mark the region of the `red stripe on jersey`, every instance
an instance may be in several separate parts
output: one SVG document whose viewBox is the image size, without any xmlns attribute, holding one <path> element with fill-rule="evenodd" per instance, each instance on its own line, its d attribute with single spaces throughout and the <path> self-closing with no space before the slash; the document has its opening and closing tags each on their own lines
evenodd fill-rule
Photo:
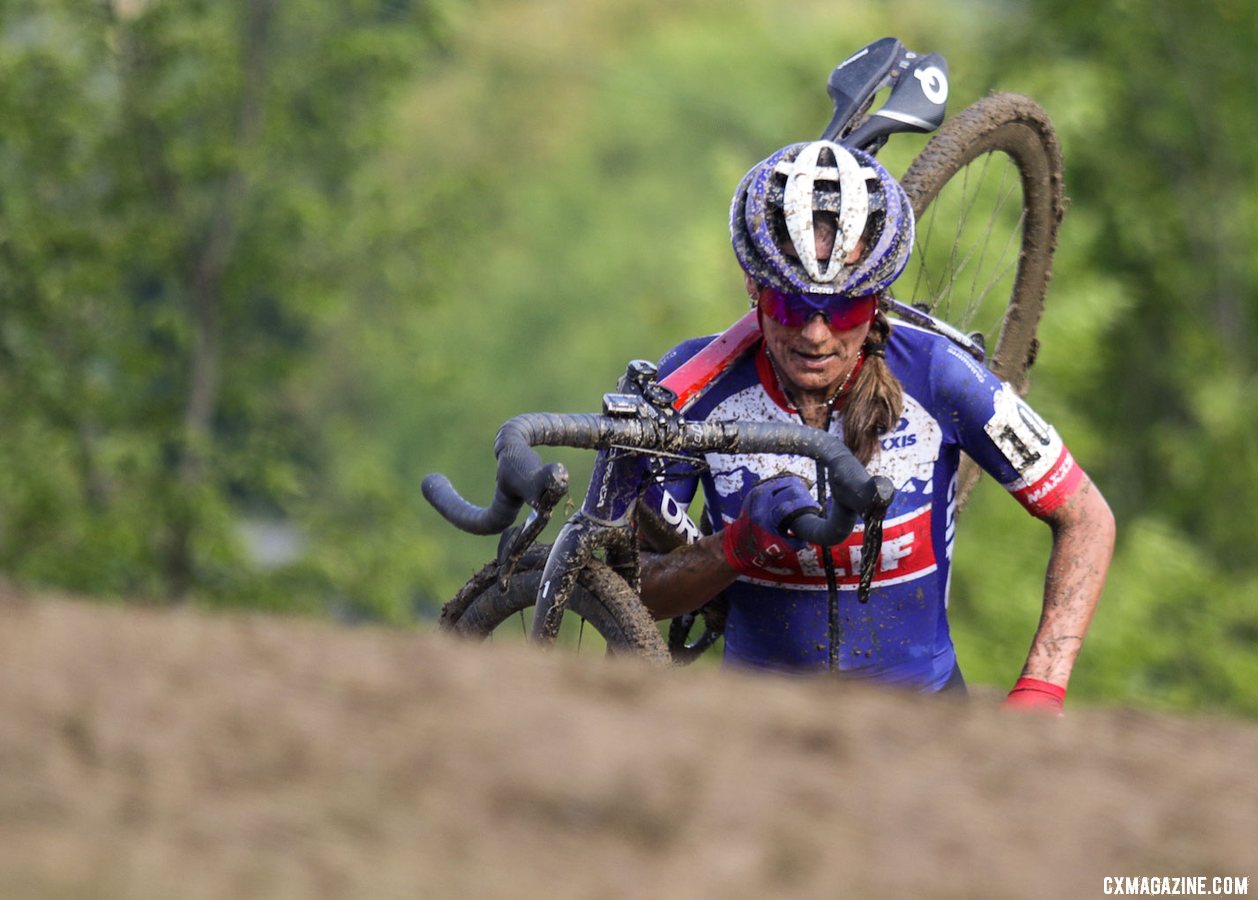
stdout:
<svg viewBox="0 0 1258 900">
<path fill-rule="evenodd" d="M 937 567 L 931 536 L 931 504 L 884 523 L 882 548 L 879 568 L 872 583 L 875 587 L 900 583 L 934 572 Z M 773 580 L 750 577 L 745 580 L 781 587 L 818 587 L 826 584 L 824 565 L 818 545 L 811 545 L 778 561 L 780 567 L 773 570 Z M 831 556 L 835 566 L 838 585 L 844 589 L 855 589 L 859 582 L 861 554 L 864 535 L 863 525 L 858 527 L 843 543 L 831 548 Z"/>
<path fill-rule="evenodd" d="M 765 392 L 776 405 L 788 412 L 796 412 L 795 408 L 780 386 L 763 341 L 756 350 L 755 364 L 761 385 Z"/>
</svg>

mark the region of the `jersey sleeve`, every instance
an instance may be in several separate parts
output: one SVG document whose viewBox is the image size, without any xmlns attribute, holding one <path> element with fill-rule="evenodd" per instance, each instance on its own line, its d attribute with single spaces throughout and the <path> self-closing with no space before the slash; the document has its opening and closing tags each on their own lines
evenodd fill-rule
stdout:
<svg viewBox="0 0 1258 900">
<path fill-rule="evenodd" d="M 959 446 L 1009 491 L 1031 514 L 1044 519 L 1059 507 L 1081 486 L 1083 473 L 1054 427 L 1037 414 L 1009 383 L 1003 382 L 951 343 L 932 360 L 932 379 L 935 399 L 941 404 L 945 423 L 952 423 Z"/>
</svg>

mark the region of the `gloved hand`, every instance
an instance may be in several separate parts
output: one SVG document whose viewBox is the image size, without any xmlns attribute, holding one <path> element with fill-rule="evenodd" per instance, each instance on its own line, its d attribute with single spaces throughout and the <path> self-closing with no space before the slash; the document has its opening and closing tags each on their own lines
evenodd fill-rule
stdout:
<svg viewBox="0 0 1258 900">
<path fill-rule="evenodd" d="M 1042 680 L 1021 676 L 1001 706 L 1005 709 L 1022 709 L 1062 715 L 1066 689 Z"/>
<path fill-rule="evenodd" d="M 725 527 L 721 534 L 723 552 L 730 565 L 741 575 L 769 576 L 787 574 L 799 570 L 798 562 L 794 561 L 795 553 L 807 546 L 806 542 L 788 534 L 790 523 L 799 515 L 806 512 L 820 514 L 816 499 L 802 479 L 793 475 L 780 475 L 760 482 L 751 489 L 744 499 L 739 517 Z"/>
</svg>

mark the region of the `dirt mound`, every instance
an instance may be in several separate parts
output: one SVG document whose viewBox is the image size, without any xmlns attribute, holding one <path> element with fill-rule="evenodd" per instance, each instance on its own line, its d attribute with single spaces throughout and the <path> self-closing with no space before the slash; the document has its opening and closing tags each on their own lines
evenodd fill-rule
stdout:
<svg viewBox="0 0 1258 900">
<path fill-rule="evenodd" d="M 109 898 L 584 897 L 1088 896 L 1101 895 L 1105 875 L 1258 875 L 1258 729 L 1247 725 L 1115 711 L 1079 711 L 1062 721 L 1010 716 L 983 702 L 958 704 L 812 681 L 741 677 L 712 670 L 653 672 L 631 665 L 547 657 L 520 648 L 464 646 L 436 636 L 284 619 L 105 607 L 7 592 L 0 604 L 0 896 Z"/>
</svg>

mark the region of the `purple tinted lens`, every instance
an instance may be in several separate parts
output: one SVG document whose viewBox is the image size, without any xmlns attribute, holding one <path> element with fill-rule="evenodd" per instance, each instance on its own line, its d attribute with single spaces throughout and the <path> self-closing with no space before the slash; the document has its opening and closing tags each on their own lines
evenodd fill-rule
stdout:
<svg viewBox="0 0 1258 900">
<path fill-rule="evenodd" d="M 873 319 L 876 297 L 872 295 L 856 298 L 825 297 L 821 306 L 812 303 L 802 295 L 785 293 L 770 287 L 763 287 L 759 294 L 759 304 L 763 312 L 782 325 L 793 328 L 803 327 L 818 312 L 824 313 L 830 328 L 837 330 L 846 330 L 863 324 Z"/>
</svg>

